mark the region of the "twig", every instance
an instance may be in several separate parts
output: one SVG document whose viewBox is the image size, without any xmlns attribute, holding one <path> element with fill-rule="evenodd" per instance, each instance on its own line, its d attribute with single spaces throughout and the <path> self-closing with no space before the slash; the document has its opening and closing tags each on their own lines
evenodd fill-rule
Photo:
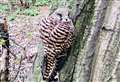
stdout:
<svg viewBox="0 0 120 82">
<path fill-rule="evenodd" d="M 9 52 L 10 53 L 16 58 L 14 59 L 18 58 L 16 56 L 16 54 L 14 54 L 6 45 L 5 47 Z"/>
<path fill-rule="evenodd" d="M 38 54 L 36 54 L 33 62 L 33 69 L 32 67 L 33 71 L 34 72 L 35 61 L 36 61 Z"/>
<path fill-rule="evenodd" d="M 10 40 L 18 46 L 22 48 L 24 50 L 26 48 L 22 46 L 15 42 L 15 40 L 9 38 L 9 40 Z"/>
</svg>

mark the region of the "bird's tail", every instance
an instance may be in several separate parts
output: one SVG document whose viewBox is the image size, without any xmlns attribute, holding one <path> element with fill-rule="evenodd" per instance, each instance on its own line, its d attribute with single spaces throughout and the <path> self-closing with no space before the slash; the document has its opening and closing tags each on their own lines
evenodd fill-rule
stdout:
<svg viewBox="0 0 120 82">
<path fill-rule="evenodd" d="M 51 54 L 47 54 L 46 56 L 45 54 L 42 64 L 42 72 L 41 70 L 42 74 L 43 80 L 47 80 L 49 82 L 56 82 L 58 79 L 58 77 L 57 75 L 60 70 L 61 70 L 66 59 L 66 56 L 64 55 L 58 56 L 60 57 L 55 57 L 55 54 L 52 58 L 50 55 Z M 55 78 L 56 76 L 57 76 L 57 78 Z"/>
<path fill-rule="evenodd" d="M 41 69 L 43 80 L 48 80 L 46 81 L 52 80 L 50 81 L 55 80 L 54 77 L 57 73 L 56 69 L 56 65 L 55 61 L 56 63 L 54 55 L 52 58 L 48 53 L 46 56 L 45 54 L 42 64 L 41 68 L 42 66 L 42 71 Z"/>
</svg>

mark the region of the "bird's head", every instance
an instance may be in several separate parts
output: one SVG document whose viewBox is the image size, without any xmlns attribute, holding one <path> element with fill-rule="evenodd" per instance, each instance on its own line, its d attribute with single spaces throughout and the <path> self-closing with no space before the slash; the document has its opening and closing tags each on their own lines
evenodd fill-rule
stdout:
<svg viewBox="0 0 120 82">
<path fill-rule="evenodd" d="M 69 9 L 67 8 L 59 8 L 55 10 L 52 15 L 53 16 L 57 19 L 55 20 L 58 20 L 62 22 L 70 22 L 71 21 L 69 17 Z"/>
</svg>

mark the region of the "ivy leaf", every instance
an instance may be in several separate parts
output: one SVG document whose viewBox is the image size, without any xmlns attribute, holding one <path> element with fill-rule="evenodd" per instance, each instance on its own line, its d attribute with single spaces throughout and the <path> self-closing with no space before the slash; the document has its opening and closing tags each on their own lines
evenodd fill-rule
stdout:
<svg viewBox="0 0 120 82">
<path fill-rule="evenodd" d="M 5 45 L 5 40 L 4 39 L 0 39 L 0 45 Z"/>
</svg>

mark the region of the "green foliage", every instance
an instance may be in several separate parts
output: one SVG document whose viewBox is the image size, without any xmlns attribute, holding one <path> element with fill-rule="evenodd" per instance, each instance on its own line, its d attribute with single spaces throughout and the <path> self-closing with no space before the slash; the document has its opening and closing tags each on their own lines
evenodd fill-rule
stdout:
<svg viewBox="0 0 120 82">
<path fill-rule="evenodd" d="M 34 8 L 28 8 L 30 9 L 25 9 L 20 12 L 22 14 L 29 16 L 34 16 L 38 15 L 38 11 Z"/>
<path fill-rule="evenodd" d="M 4 39 L 0 39 L 0 45 L 4 45 L 5 44 L 5 40 Z"/>
<path fill-rule="evenodd" d="M 9 16 L 8 17 L 9 22 L 10 21 L 15 20 L 16 16 L 17 15 L 13 14 Z"/>
<path fill-rule="evenodd" d="M 50 0 L 36 0 L 36 1 L 35 5 L 38 6 L 48 5 L 49 1 Z"/>
<path fill-rule="evenodd" d="M 28 32 L 27 34 L 28 38 L 30 38 L 31 40 L 32 36 L 32 32 Z"/>
<path fill-rule="evenodd" d="M 51 10 L 53 10 L 57 8 L 58 8 L 59 4 L 58 6 L 59 2 L 58 0 L 51 0 L 49 4 Z"/>
<path fill-rule="evenodd" d="M 0 12 L 3 12 L 8 10 L 8 6 L 6 5 L 0 4 Z"/>
<path fill-rule="evenodd" d="M 78 21 L 77 19 L 75 26 L 76 28 L 80 28 L 80 24 L 81 24 L 79 19 Z"/>
<path fill-rule="evenodd" d="M 32 3 L 32 0 L 27 0 L 27 2 Z"/>
<path fill-rule="evenodd" d="M 36 7 L 29 7 L 31 8 L 23 9 L 18 8 L 15 13 L 16 15 L 19 14 L 30 16 L 34 16 L 38 15 L 38 11 L 37 11 Z"/>
<path fill-rule="evenodd" d="M 15 12 L 9 15 L 8 16 L 8 20 L 10 21 L 15 20 L 16 16 L 20 11 L 20 8 L 18 8 Z"/>
<path fill-rule="evenodd" d="M 16 0 L 9 0 L 10 2 L 15 3 L 16 3 Z"/>
<path fill-rule="evenodd" d="M 9 15 L 8 16 L 8 20 L 10 21 L 15 20 L 15 19 L 18 14 L 22 15 L 20 14 L 30 16 L 34 16 L 38 15 L 38 12 L 36 8 L 32 7 L 27 9 L 22 9 L 18 8 L 16 11 Z"/>
</svg>

